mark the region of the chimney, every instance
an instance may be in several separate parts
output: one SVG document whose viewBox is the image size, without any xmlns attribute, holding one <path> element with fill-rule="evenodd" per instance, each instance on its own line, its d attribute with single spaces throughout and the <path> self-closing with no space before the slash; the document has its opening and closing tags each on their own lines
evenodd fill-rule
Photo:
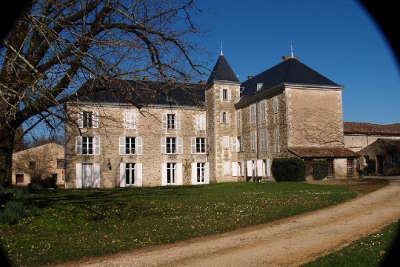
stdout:
<svg viewBox="0 0 400 267">
<path fill-rule="evenodd" d="M 144 76 L 143 79 L 143 81 L 149 81 L 149 76 Z"/>
<path fill-rule="evenodd" d="M 206 80 L 201 80 L 200 79 L 199 84 L 205 85 L 206 84 Z"/>
<path fill-rule="evenodd" d="M 289 59 L 291 57 L 287 56 L 283 56 L 282 59 L 282 61 L 285 61 Z"/>
<path fill-rule="evenodd" d="M 250 75 L 248 76 L 248 80 L 252 79 L 254 76 Z"/>
</svg>

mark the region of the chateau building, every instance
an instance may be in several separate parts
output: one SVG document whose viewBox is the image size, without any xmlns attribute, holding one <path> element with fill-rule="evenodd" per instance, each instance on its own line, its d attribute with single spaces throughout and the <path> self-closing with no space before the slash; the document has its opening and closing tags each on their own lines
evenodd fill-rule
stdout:
<svg viewBox="0 0 400 267">
<path fill-rule="evenodd" d="M 207 82 L 197 83 L 179 83 L 172 80 L 167 82 L 144 80 L 116 80 L 104 82 L 92 79 L 80 89 L 76 100 L 66 104 L 66 113 L 76 121 L 76 125 L 66 125 L 65 165 L 66 170 L 65 181 L 67 188 L 183 185 L 192 185 L 245 180 L 251 177 L 271 177 L 271 165 L 274 158 L 285 157 L 300 157 L 306 161 L 307 173 L 312 174 L 312 159 L 326 159 L 329 163 L 329 175 L 337 177 L 353 176 L 356 153 L 344 147 L 342 101 L 342 87 L 303 64 L 297 57 L 287 57 L 279 64 L 241 83 L 221 52 Z"/>
</svg>

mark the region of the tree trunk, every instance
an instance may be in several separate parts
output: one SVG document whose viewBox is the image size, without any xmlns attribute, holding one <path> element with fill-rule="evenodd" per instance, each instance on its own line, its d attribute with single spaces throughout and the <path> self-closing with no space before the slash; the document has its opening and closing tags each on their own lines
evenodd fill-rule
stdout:
<svg viewBox="0 0 400 267">
<path fill-rule="evenodd" d="M 11 181 L 12 175 L 12 157 L 15 135 L 14 137 L 15 130 L 3 125 L 0 125 L 0 185 L 7 186 L 11 185 L 12 179 Z"/>
</svg>

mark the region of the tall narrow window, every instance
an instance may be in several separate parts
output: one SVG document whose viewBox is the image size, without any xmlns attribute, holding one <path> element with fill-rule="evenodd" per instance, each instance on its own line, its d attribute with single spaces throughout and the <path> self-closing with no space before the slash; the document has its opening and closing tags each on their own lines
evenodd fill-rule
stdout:
<svg viewBox="0 0 400 267">
<path fill-rule="evenodd" d="M 273 98 L 273 109 L 275 114 L 278 113 L 278 98 L 279 97 L 275 96 Z"/>
<path fill-rule="evenodd" d="M 135 137 L 125 137 L 125 154 L 135 154 L 135 149 L 136 141 Z"/>
<path fill-rule="evenodd" d="M 262 89 L 263 85 L 263 83 L 257 83 L 257 91 L 260 91 Z"/>
<path fill-rule="evenodd" d="M 169 154 L 175 154 L 176 152 L 176 137 L 167 137 L 166 140 L 166 153 Z"/>
<path fill-rule="evenodd" d="M 125 172 L 126 184 L 127 186 L 136 184 L 135 183 L 135 163 L 126 163 L 125 166 Z"/>
<path fill-rule="evenodd" d="M 83 114 L 83 127 L 86 128 L 92 128 L 93 124 L 92 118 L 93 116 L 93 112 L 91 111 L 83 111 L 82 116 Z"/>
<path fill-rule="evenodd" d="M 82 137 L 82 154 L 85 155 L 92 155 L 94 154 L 93 145 L 93 137 Z"/>
<path fill-rule="evenodd" d="M 252 104 L 250 107 L 250 120 L 251 124 L 255 124 L 256 122 L 256 104 Z"/>
<path fill-rule="evenodd" d="M 228 101 L 228 89 L 223 89 L 222 92 L 222 100 L 224 101 Z"/>
<path fill-rule="evenodd" d="M 241 137 L 242 136 L 238 136 L 237 138 L 239 147 L 239 152 L 243 152 L 244 151 L 243 146 L 243 141 Z"/>
<path fill-rule="evenodd" d="M 167 184 L 175 184 L 176 178 L 176 163 L 167 163 Z"/>
<path fill-rule="evenodd" d="M 224 111 L 223 112 L 222 111 L 220 115 L 221 117 L 221 121 L 219 121 L 223 124 L 228 124 L 229 119 L 228 116 L 229 116 L 228 112 Z"/>
<path fill-rule="evenodd" d="M 241 110 L 238 110 L 237 113 L 237 128 L 240 128 L 241 126 Z"/>
<path fill-rule="evenodd" d="M 264 99 L 263 102 L 262 100 L 260 104 L 261 120 L 263 122 L 265 122 L 267 118 L 266 107 L 266 102 Z"/>
<path fill-rule="evenodd" d="M 173 129 L 177 128 L 175 127 L 175 123 L 176 119 L 175 118 L 175 114 L 167 114 L 167 128 L 169 129 Z"/>
<path fill-rule="evenodd" d="M 197 182 L 200 183 L 204 183 L 205 181 L 205 163 L 197 163 Z"/>
<path fill-rule="evenodd" d="M 252 133 L 251 131 L 251 150 L 254 151 L 256 150 L 257 137 L 256 132 L 257 131 L 253 131 Z"/>
<path fill-rule="evenodd" d="M 354 169 L 354 160 L 352 159 L 347 159 L 347 177 L 353 177 Z"/>
<path fill-rule="evenodd" d="M 280 151 L 279 142 L 279 129 L 277 126 L 274 130 L 274 152 L 277 153 Z"/>
</svg>

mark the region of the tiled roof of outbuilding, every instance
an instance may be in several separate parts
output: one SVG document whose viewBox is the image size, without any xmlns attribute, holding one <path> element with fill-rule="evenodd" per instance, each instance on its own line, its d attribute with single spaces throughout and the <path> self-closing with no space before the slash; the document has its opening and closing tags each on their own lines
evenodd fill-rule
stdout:
<svg viewBox="0 0 400 267">
<path fill-rule="evenodd" d="M 205 85 L 200 83 L 196 84 L 192 83 L 164 82 L 156 81 L 134 80 L 114 80 L 102 82 L 98 80 L 89 80 L 86 84 L 82 86 L 77 95 L 77 100 L 83 102 L 109 103 L 128 104 L 134 104 L 139 106 L 154 105 L 185 106 L 190 106 L 205 107 Z"/>
<path fill-rule="evenodd" d="M 267 70 L 257 75 L 242 83 L 242 87 L 244 87 L 243 94 L 247 96 L 252 95 L 256 93 L 257 83 L 263 83 L 263 88 L 260 90 L 266 90 L 277 85 L 285 83 L 301 84 L 320 85 L 340 87 L 338 84 L 325 77 L 319 73 L 307 66 L 301 62 L 296 58 L 289 58 Z"/>
<path fill-rule="evenodd" d="M 207 85 L 208 85 L 215 81 L 228 81 L 232 82 L 241 83 L 240 82 L 236 75 L 223 55 L 220 55 L 207 81 Z"/>
<path fill-rule="evenodd" d="M 356 134 L 377 135 L 399 136 L 400 136 L 400 123 L 381 125 L 382 124 L 377 124 L 358 122 L 344 122 L 344 134 Z"/>
<path fill-rule="evenodd" d="M 291 147 L 290 146 L 289 151 L 298 156 L 302 158 L 347 158 L 358 157 L 358 154 L 346 148 L 342 147 Z"/>
</svg>

